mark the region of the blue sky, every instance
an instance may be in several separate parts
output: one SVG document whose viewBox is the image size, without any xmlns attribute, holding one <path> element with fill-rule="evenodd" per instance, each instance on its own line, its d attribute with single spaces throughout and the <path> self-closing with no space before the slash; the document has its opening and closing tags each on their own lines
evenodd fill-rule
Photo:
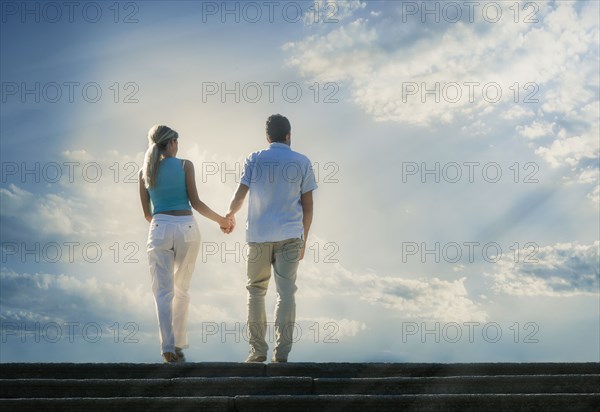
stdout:
<svg viewBox="0 0 600 412">
<path fill-rule="evenodd" d="M 291 361 L 477 362 L 482 361 L 600 361 L 599 160 L 599 2 L 482 2 L 473 8 L 464 2 L 340 1 L 242 2 L 142 1 L 130 2 L 80 2 L 74 10 L 66 3 L 2 2 L 0 66 L 2 84 L 0 213 L 2 253 L 0 280 L 1 361 L 121 361 L 154 362 L 159 360 L 158 334 L 145 250 L 148 227 L 140 208 L 135 177 L 146 147 L 146 131 L 155 123 L 168 124 L 180 133 L 180 156 L 194 161 L 201 200 L 224 214 L 246 155 L 265 146 L 264 121 L 272 113 L 284 113 L 292 122 L 292 147 L 312 159 L 319 183 L 308 250 L 299 272 L 297 339 Z M 247 351 L 243 326 L 246 314 L 243 224 L 229 237 L 198 215 L 204 244 L 192 282 L 189 359 L 196 361 L 242 361 Z M 274 306 L 274 291 L 269 291 L 269 316 Z"/>
</svg>

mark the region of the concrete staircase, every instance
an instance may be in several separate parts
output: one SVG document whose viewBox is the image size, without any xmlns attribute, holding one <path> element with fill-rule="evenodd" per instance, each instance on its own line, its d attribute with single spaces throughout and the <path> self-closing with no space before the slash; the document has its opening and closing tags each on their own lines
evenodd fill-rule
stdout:
<svg viewBox="0 0 600 412">
<path fill-rule="evenodd" d="M 489 363 L 467 364 L 335 363 L 244 364 L 236 363 L 191 363 L 176 365 L 148 364 L 28 364 L 0 363 L 0 409 L 4 411 L 76 410 L 95 411 L 117 410 L 130 411 L 168 410 L 251 411 L 420 411 L 600 411 L 600 363 Z"/>
</svg>

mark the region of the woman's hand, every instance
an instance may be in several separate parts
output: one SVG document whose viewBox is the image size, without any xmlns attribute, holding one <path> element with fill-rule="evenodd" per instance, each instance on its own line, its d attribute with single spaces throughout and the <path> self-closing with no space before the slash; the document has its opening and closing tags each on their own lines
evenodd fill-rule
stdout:
<svg viewBox="0 0 600 412">
<path fill-rule="evenodd" d="M 220 224 L 221 229 L 225 234 L 229 234 L 234 230 L 236 222 L 235 223 L 235 218 L 232 216 L 226 215 L 225 220 L 226 225 Z"/>
<path fill-rule="evenodd" d="M 234 227 L 235 227 L 235 219 L 230 217 L 227 217 L 219 216 L 218 223 L 221 229 L 224 233 L 228 234 L 232 232 Z"/>
<path fill-rule="evenodd" d="M 231 225 L 227 231 L 224 230 L 224 233 L 228 234 L 232 232 L 234 229 L 236 225 L 235 215 L 231 212 L 225 215 L 225 217 L 229 220 Z"/>
</svg>

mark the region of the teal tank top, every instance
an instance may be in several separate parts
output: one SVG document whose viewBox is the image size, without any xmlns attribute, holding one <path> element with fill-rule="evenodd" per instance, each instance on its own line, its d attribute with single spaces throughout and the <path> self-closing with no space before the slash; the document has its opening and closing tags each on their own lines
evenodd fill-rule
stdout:
<svg viewBox="0 0 600 412">
<path fill-rule="evenodd" d="M 185 174 L 182 160 L 174 157 L 169 157 L 161 160 L 159 164 L 154 187 L 148 189 L 152 205 L 152 215 L 160 212 L 178 210 L 191 210 L 185 180 Z"/>
</svg>

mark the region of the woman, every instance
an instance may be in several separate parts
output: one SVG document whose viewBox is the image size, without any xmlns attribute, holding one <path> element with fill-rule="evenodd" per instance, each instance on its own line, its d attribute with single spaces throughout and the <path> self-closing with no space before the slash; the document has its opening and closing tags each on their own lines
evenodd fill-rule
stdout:
<svg viewBox="0 0 600 412">
<path fill-rule="evenodd" d="M 189 303 L 188 291 L 200 244 L 200 235 L 197 224 L 193 216 L 192 208 L 209 219 L 218 223 L 222 230 L 227 231 L 232 225 L 231 221 L 216 213 L 199 199 L 195 181 L 194 167 L 191 161 L 177 158 L 178 144 L 178 133 L 165 125 L 156 125 L 149 130 L 148 137 L 149 146 L 146 152 L 143 168 L 140 172 L 139 187 L 142 206 L 145 217 L 150 223 L 147 250 L 158 319 L 162 355 L 165 363 L 181 362 L 186 360 L 182 350 L 188 347 L 187 322 Z"/>
</svg>

